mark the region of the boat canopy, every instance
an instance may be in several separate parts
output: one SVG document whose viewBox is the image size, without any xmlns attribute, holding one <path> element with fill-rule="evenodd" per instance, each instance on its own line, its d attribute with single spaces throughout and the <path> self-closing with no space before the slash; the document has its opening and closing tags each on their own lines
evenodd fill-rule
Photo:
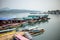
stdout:
<svg viewBox="0 0 60 40">
<path fill-rule="evenodd" d="M 25 20 L 22 18 L 20 18 L 20 20 Z"/>
<path fill-rule="evenodd" d="M 33 19 L 38 19 L 40 17 L 33 17 Z"/>
<path fill-rule="evenodd" d="M 39 17 L 41 15 L 30 15 L 27 17 Z"/>
<path fill-rule="evenodd" d="M 31 30 L 33 31 L 29 31 L 32 32 L 41 32 L 38 30 Z"/>
<path fill-rule="evenodd" d="M 32 17 L 24 17 L 23 19 L 25 20 L 32 19 Z"/>
<path fill-rule="evenodd" d="M 14 18 L 11 20 L 25 20 L 22 18 Z"/>
<path fill-rule="evenodd" d="M 2 17 L 1 19 L 0 17 L 0 20 L 9 20 L 13 18 L 10 18 Z"/>
<path fill-rule="evenodd" d="M 32 17 L 32 18 L 36 17 L 40 17 L 40 18 L 44 17 L 48 17 L 48 14 L 43 14 L 35 15 L 37 14 L 33 15 L 29 15 L 28 17 Z"/>
</svg>

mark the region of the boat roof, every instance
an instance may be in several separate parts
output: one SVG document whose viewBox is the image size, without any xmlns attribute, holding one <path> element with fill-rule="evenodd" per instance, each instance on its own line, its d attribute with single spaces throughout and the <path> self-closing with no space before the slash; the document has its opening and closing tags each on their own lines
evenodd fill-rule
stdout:
<svg viewBox="0 0 60 40">
<path fill-rule="evenodd" d="M 31 18 L 38 17 L 36 18 L 41 17 L 47 17 L 49 15 L 47 14 L 43 14 L 35 15 L 37 14 L 33 15 L 29 15 L 28 17 L 33 17 Z"/>
<path fill-rule="evenodd" d="M 39 17 L 41 15 L 30 15 L 27 17 Z"/>
<path fill-rule="evenodd" d="M 13 18 L 2 17 L 1 16 L 0 20 L 9 20 Z"/>
<path fill-rule="evenodd" d="M 32 17 L 25 17 L 22 19 L 32 19 Z"/>
<path fill-rule="evenodd" d="M 11 20 L 25 20 L 22 18 L 14 18 Z"/>
</svg>

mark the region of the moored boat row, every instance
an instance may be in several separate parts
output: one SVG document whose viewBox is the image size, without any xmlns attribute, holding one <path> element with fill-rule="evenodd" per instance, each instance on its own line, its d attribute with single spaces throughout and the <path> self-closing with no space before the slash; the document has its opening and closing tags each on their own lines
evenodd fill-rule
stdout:
<svg viewBox="0 0 60 40">
<path fill-rule="evenodd" d="M 18 27 L 20 27 L 22 24 L 25 24 L 25 23 L 34 23 L 38 21 L 47 20 L 47 19 L 50 19 L 48 18 L 48 15 L 43 15 L 42 17 L 41 15 L 34 15 L 34 16 L 33 15 L 29 15 L 28 17 L 23 17 L 23 18 L 10 18 L 8 19 L 6 18 L 6 20 L 2 18 L 2 20 L 0 20 L 0 22 L 1 24 L 0 24 L 0 33 L 4 33 L 4 32 L 10 32 L 17 29 Z M 26 32 L 28 32 L 27 35 L 35 35 L 39 33 L 40 34 L 42 32 L 43 33 L 44 32 L 44 29 L 36 29 L 36 28 L 30 29 L 30 30 L 27 29 L 27 30 L 21 30 L 20 33 L 17 33 L 17 36 L 16 37 L 19 38 L 17 36 L 20 36 L 18 34 L 20 34 L 21 37 L 23 37 L 24 38 L 25 37 L 25 38 L 27 40 L 27 39 L 29 40 L 33 38 L 31 36 L 28 36 L 29 38 L 27 38 L 27 36 L 25 34 L 26 34 Z M 25 33 L 23 35 L 21 35 L 21 32 Z M 13 34 L 13 35 L 15 35 Z M 25 35 L 25 36 L 24 36 Z M 26 37 L 25 36 L 26 36 Z M 20 39 L 21 39 L 21 38 Z"/>
<path fill-rule="evenodd" d="M 47 17 L 49 16 L 45 14 L 43 15 L 28 15 L 28 17 L 20 18 L 8 18 L 10 19 L 6 18 L 0 18 L 1 19 L 0 22 L 0 30 L 2 30 L 14 28 L 21 26 L 23 24 L 25 23 L 23 22 L 33 23 L 37 21 L 45 20 L 50 19 Z"/>
</svg>

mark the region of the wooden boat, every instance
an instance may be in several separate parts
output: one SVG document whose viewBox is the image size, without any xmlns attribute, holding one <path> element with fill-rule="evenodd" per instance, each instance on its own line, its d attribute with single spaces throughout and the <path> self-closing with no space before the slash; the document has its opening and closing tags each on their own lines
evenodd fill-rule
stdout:
<svg viewBox="0 0 60 40">
<path fill-rule="evenodd" d="M 33 30 L 28 32 L 32 35 L 34 35 L 40 33 L 42 33 L 46 30 L 42 29 L 39 29 L 41 30 Z"/>
<path fill-rule="evenodd" d="M 13 40 L 29 40 L 29 39 L 20 34 L 15 34 L 13 38 Z"/>
<path fill-rule="evenodd" d="M 21 24 L 19 23 L 11 23 L 13 24 L 8 24 L 1 26 L 0 25 L 0 30 L 5 30 L 15 28 L 21 26 Z"/>
<path fill-rule="evenodd" d="M 34 15 L 30 15 L 27 17 L 32 17 L 33 19 L 38 21 L 42 20 L 46 20 L 49 19 L 48 16 L 48 14 L 38 14 L 36 15 L 35 13 Z"/>
<path fill-rule="evenodd" d="M 28 23 L 33 23 L 37 21 L 38 20 L 35 20 L 31 17 L 27 17 L 22 19 L 27 20 Z"/>
<path fill-rule="evenodd" d="M 48 16 L 48 14 L 35 14 L 27 16 L 30 17 L 35 18 L 33 17 L 42 18 L 47 18 Z"/>
<path fill-rule="evenodd" d="M 24 36 L 29 39 L 32 40 L 32 36 L 29 32 L 25 32 Z"/>
<path fill-rule="evenodd" d="M 0 34 L 1 33 L 12 31 L 17 29 L 15 28 L 10 28 L 12 29 L 0 30 Z"/>
<path fill-rule="evenodd" d="M 31 20 L 33 18 L 31 17 L 25 17 L 22 19 L 27 20 Z"/>
<path fill-rule="evenodd" d="M 32 18 L 37 20 L 37 18 L 38 20 L 40 16 L 38 15 L 30 15 L 27 17 L 32 17 Z"/>
<path fill-rule="evenodd" d="M 28 30 L 30 29 L 22 30 L 22 32 L 28 32 L 32 35 L 39 33 L 42 33 L 46 30 L 42 29 L 34 28 L 35 29 L 32 29 Z"/>
</svg>

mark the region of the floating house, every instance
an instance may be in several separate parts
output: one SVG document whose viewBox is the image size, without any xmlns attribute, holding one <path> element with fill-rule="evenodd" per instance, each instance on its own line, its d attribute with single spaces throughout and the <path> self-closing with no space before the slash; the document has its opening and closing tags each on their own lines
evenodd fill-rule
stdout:
<svg viewBox="0 0 60 40">
<path fill-rule="evenodd" d="M 11 23 L 11 21 L 8 21 L 12 19 L 13 18 L 0 18 L 0 26 L 5 25 Z"/>
<path fill-rule="evenodd" d="M 18 20 L 17 21 L 15 20 L 11 20 L 14 18 L 0 18 L 0 30 L 3 30 L 15 28 L 19 26 L 20 26 L 20 24 Z"/>
<path fill-rule="evenodd" d="M 10 20 L 14 21 L 16 23 L 26 22 L 25 21 L 23 18 L 14 18 Z"/>
</svg>

